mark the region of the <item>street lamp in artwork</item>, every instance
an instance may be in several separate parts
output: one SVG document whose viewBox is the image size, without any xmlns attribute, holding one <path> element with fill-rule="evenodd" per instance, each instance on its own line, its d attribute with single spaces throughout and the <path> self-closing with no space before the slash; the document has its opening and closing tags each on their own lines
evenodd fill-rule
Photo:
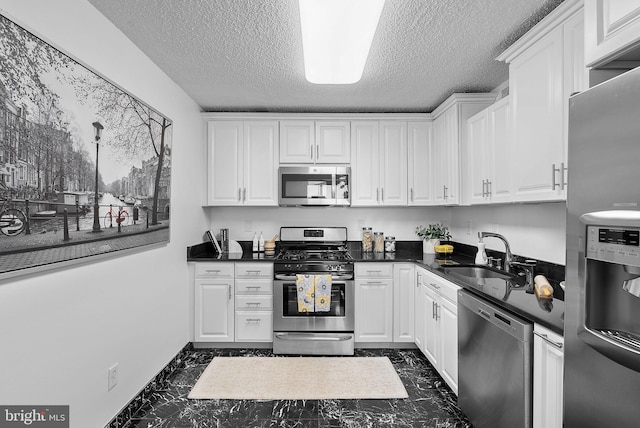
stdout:
<svg viewBox="0 0 640 428">
<path fill-rule="evenodd" d="M 98 168 L 98 162 L 99 144 L 101 136 L 101 132 L 105 128 L 97 121 L 92 124 L 94 128 L 95 139 L 96 145 L 96 159 L 95 182 L 95 186 L 94 205 L 93 209 L 94 213 L 93 224 L 93 232 L 100 232 L 99 210 L 99 206 L 98 202 L 99 198 L 98 185 L 99 181 Z"/>
</svg>

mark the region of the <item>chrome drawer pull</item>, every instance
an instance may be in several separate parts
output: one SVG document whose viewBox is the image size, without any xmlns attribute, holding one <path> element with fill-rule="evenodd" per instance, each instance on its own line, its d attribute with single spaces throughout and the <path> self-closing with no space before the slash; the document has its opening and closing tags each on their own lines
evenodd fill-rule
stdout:
<svg viewBox="0 0 640 428">
<path fill-rule="evenodd" d="M 554 341 L 550 339 L 549 338 L 546 334 L 542 334 L 537 332 L 534 332 L 534 336 L 535 335 L 541 338 L 552 345 L 559 349 L 562 349 L 563 347 L 563 343 Z"/>
</svg>

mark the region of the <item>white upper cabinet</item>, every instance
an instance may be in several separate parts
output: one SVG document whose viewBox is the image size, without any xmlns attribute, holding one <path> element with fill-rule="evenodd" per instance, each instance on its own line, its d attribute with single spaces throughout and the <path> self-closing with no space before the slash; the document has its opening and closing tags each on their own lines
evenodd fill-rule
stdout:
<svg viewBox="0 0 640 428">
<path fill-rule="evenodd" d="M 586 66 L 595 68 L 605 66 L 613 61 L 628 59 L 624 56 L 640 46 L 640 0 L 590 0 L 585 2 L 585 44 Z M 640 55 L 636 54 L 630 58 L 636 61 L 640 59 Z"/>
<path fill-rule="evenodd" d="M 464 184 L 468 187 L 469 203 L 474 204 L 484 204 L 500 202 L 509 202 L 511 197 L 510 132 L 510 118 L 509 99 L 507 96 L 469 119 L 467 126 L 468 132 L 467 136 L 468 142 L 466 151 L 468 175 L 468 181 Z"/>
<path fill-rule="evenodd" d="M 408 205 L 413 206 L 433 205 L 433 188 L 431 175 L 433 162 L 433 122 L 422 121 L 420 122 L 408 122 Z"/>
<path fill-rule="evenodd" d="M 242 205 L 277 206 L 277 169 L 278 125 L 277 121 L 219 121 L 213 120 L 208 122 L 208 205 L 217 206 L 237 206 Z"/>
<path fill-rule="evenodd" d="M 350 121 L 324 121 L 302 120 L 281 120 L 280 125 L 280 163 L 306 163 L 337 164 L 350 162 Z"/>
<path fill-rule="evenodd" d="M 407 206 L 407 123 L 403 121 L 353 121 L 351 125 L 352 142 L 351 146 L 352 154 L 351 159 L 352 189 L 351 206 Z"/>
<path fill-rule="evenodd" d="M 511 177 L 514 183 L 512 201 L 545 201 L 562 200 L 566 199 L 567 172 L 568 98 L 572 93 L 585 87 L 587 70 L 584 65 L 582 28 L 583 22 L 582 2 L 573 0 L 563 3 L 506 51 L 497 59 L 509 62 L 509 77 L 512 123 Z"/>
<path fill-rule="evenodd" d="M 461 147 L 467 147 L 467 120 L 472 116 L 492 104 L 495 100 L 495 94 L 454 94 L 434 111 L 435 119 L 433 123 L 433 158 L 431 180 L 433 184 L 433 205 L 457 205 L 463 202 L 460 185 L 461 179 L 466 177 L 466 168 L 461 168 Z"/>
</svg>

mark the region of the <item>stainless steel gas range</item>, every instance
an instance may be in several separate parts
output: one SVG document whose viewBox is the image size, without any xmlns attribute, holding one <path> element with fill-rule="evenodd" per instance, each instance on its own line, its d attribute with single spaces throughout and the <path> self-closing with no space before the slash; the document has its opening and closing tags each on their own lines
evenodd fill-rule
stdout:
<svg viewBox="0 0 640 428">
<path fill-rule="evenodd" d="M 274 325 L 273 354 L 320 355 L 354 355 L 354 268 L 352 258 L 347 249 L 347 229 L 340 227 L 281 227 L 280 232 L 280 251 L 274 263 Z"/>
</svg>

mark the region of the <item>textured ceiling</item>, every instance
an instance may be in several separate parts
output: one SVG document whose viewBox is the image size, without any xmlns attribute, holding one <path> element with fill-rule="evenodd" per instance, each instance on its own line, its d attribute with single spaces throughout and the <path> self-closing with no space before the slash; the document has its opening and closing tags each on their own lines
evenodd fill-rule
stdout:
<svg viewBox="0 0 640 428">
<path fill-rule="evenodd" d="M 297 0 L 89 0 L 198 103 L 204 111 L 373 112 L 430 112 L 452 93 L 490 91 L 508 79 L 507 65 L 495 61 L 496 56 L 558 5 L 561 0 L 387 0 L 361 81 L 352 85 L 315 85 L 305 81 Z"/>
</svg>

